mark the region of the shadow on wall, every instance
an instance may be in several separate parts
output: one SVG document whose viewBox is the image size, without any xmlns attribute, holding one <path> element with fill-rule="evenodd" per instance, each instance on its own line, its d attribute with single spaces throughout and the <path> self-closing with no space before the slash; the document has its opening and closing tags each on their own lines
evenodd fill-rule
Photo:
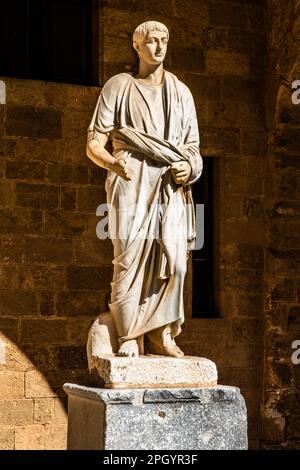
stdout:
<svg viewBox="0 0 300 470">
<path fill-rule="evenodd" d="M 66 397 L 61 387 L 65 382 L 92 383 L 87 368 L 85 347 L 89 327 L 96 316 L 107 308 L 111 276 L 112 247 L 110 240 L 100 241 L 96 235 L 96 226 L 99 218 L 95 216 L 98 205 L 105 201 L 104 180 L 105 172 L 95 166 L 85 155 L 86 132 L 99 92 L 99 88 L 2 78 L 6 85 L 6 104 L 0 105 L 0 341 L 0 449 L 55 449 L 66 448 Z"/>
<path fill-rule="evenodd" d="M 66 449 L 67 417 L 67 402 L 65 394 L 62 389 L 62 385 L 66 382 L 73 382 L 92 385 L 99 385 L 96 379 L 92 378 L 87 371 L 85 359 L 81 358 L 77 362 L 78 369 L 70 369 L 70 364 L 62 364 L 57 365 L 59 356 L 63 351 L 58 352 L 58 348 L 52 347 L 48 348 L 20 347 L 10 338 L 0 333 L 0 374 L 1 386 L 0 409 L 0 448 L 20 450 Z M 74 353 L 78 360 L 78 350 Z"/>
</svg>

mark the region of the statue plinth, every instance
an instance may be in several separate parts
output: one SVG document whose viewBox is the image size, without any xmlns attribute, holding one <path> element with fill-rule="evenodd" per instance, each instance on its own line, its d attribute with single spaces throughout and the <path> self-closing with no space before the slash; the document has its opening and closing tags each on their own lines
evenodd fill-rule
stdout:
<svg viewBox="0 0 300 470">
<path fill-rule="evenodd" d="M 242 450 L 247 449 L 247 417 L 245 403 L 239 389 L 235 387 L 218 386 L 214 387 L 198 388 L 116 389 L 93 388 L 70 384 L 65 384 L 64 389 L 68 396 L 68 450 L 201 450 Z"/>
<path fill-rule="evenodd" d="M 97 369 L 99 375 L 105 382 L 104 388 L 151 388 L 205 387 L 217 385 L 217 369 L 215 364 L 211 360 L 204 358 L 186 356 L 182 358 L 177 358 L 161 356 L 141 356 L 136 358 L 122 357 L 111 355 L 94 360 L 93 366 Z"/>
</svg>

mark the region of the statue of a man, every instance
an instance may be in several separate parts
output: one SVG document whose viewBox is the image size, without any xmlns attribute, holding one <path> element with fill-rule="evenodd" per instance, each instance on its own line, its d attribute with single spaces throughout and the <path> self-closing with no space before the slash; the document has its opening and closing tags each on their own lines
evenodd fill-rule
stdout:
<svg viewBox="0 0 300 470">
<path fill-rule="evenodd" d="M 169 37 L 167 26 L 150 20 L 137 27 L 133 35 L 133 45 L 139 57 L 139 68 L 137 74 L 124 73 L 111 77 L 104 86 L 98 100 L 88 132 L 87 155 L 97 165 L 107 170 L 106 189 L 109 208 L 109 229 L 114 248 L 112 291 L 109 307 L 116 327 L 119 346 L 118 355 L 130 357 L 142 354 L 144 334 L 149 338 L 152 353 L 176 357 L 185 355 L 176 344 L 174 338 L 181 332 L 181 325 L 184 319 L 183 288 L 187 262 L 187 253 L 195 239 L 194 211 L 190 186 L 201 176 L 202 160 L 199 151 L 199 137 L 196 113 L 193 98 L 188 88 L 172 74 L 163 68 Z M 105 148 L 109 137 L 112 141 L 113 153 L 109 153 Z"/>
</svg>

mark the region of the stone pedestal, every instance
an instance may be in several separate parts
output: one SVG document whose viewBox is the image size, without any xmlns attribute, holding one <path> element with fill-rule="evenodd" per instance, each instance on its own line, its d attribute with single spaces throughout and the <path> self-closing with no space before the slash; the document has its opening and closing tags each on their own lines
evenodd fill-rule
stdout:
<svg viewBox="0 0 300 470">
<path fill-rule="evenodd" d="M 239 389 L 235 387 L 219 386 L 199 388 L 114 389 L 90 388 L 73 384 L 65 384 L 64 389 L 68 395 L 69 405 L 68 438 L 68 450 L 95 450 L 178 450 L 247 449 L 247 419 L 245 403 Z"/>
<path fill-rule="evenodd" d="M 185 356 L 182 358 L 150 355 L 130 358 L 131 357 L 120 357 L 113 355 L 108 355 L 94 360 L 94 366 L 97 370 L 100 377 L 104 380 L 105 388 L 137 388 L 200 387 L 213 386 L 217 385 L 217 369 L 215 363 L 209 359 L 191 356 Z"/>
</svg>

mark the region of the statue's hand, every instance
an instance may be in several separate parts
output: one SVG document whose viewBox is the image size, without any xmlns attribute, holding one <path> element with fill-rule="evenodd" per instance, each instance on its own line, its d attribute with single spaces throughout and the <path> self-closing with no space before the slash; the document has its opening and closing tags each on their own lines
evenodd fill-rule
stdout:
<svg viewBox="0 0 300 470">
<path fill-rule="evenodd" d="M 191 172 L 191 167 L 189 163 L 185 161 L 178 161 L 180 162 L 173 163 L 171 166 L 171 172 L 173 179 L 174 180 L 176 184 L 183 184 L 187 181 L 190 176 Z"/>
<path fill-rule="evenodd" d="M 131 179 L 130 172 L 129 172 L 127 167 L 126 166 L 127 160 L 127 156 L 122 156 L 120 157 L 115 159 L 115 161 L 111 164 L 110 169 L 116 173 L 120 176 L 127 181 L 130 181 Z"/>
</svg>

